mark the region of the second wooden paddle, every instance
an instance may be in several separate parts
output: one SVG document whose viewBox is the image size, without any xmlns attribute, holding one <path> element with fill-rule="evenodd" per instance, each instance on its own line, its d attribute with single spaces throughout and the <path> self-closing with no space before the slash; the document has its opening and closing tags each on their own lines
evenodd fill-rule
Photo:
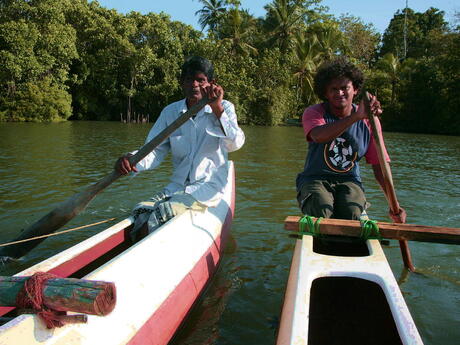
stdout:
<svg viewBox="0 0 460 345">
<path fill-rule="evenodd" d="M 390 167 L 385 158 L 383 139 L 377 127 L 375 117 L 372 113 L 370 106 L 370 96 L 368 92 L 364 92 L 363 99 L 371 126 L 373 136 L 376 144 L 378 157 L 384 180 L 385 195 L 389 204 L 391 212 L 397 214 L 399 211 L 399 203 L 398 203 L 394 187 Z M 399 243 L 405 267 L 411 271 L 415 271 L 415 267 L 413 265 L 410 251 L 407 240 L 400 240 Z"/>
</svg>

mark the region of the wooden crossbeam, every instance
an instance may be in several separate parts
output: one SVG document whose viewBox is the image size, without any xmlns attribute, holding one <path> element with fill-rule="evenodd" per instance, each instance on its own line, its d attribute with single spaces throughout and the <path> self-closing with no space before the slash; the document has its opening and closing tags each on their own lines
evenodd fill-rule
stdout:
<svg viewBox="0 0 460 345">
<path fill-rule="evenodd" d="M 389 239 L 428 242 L 450 244 L 460 244 L 460 228 L 453 228 L 434 226 L 378 222 L 379 231 L 382 238 Z M 320 223 L 320 233 L 326 235 L 348 236 L 353 237 L 360 237 L 361 233 L 361 226 L 360 221 L 354 220 L 330 219 L 322 219 Z M 302 217 L 294 216 L 288 216 L 285 220 L 285 229 L 295 231 L 299 231 L 299 221 Z"/>
</svg>

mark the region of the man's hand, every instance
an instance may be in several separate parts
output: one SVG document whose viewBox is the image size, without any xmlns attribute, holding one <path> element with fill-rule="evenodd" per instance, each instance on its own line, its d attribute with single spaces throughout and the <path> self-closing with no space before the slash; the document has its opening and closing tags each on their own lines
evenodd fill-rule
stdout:
<svg viewBox="0 0 460 345">
<path fill-rule="evenodd" d="M 407 215 L 405 210 L 403 208 L 399 207 L 398 213 L 393 213 L 390 209 L 389 211 L 389 215 L 391 219 L 392 219 L 394 223 L 405 223 Z"/>
<path fill-rule="evenodd" d="M 130 153 L 128 153 L 117 160 L 115 164 L 114 169 L 122 175 L 125 175 L 131 172 L 137 172 L 135 165 L 131 165 L 129 161 L 129 157 L 133 155 Z"/>
<path fill-rule="evenodd" d="M 382 114 L 383 110 L 382 111 L 381 105 L 376 96 L 369 94 L 370 99 L 370 103 L 371 111 L 373 115 L 378 117 Z"/>
<path fill-rule="evenodd" d="M 369 96 L 370 110 L 373 115 L 378 117 L 382 114 L 383 110 L 382 110 L 380 102 L 377 100 L 376 96 L 374 96 L 369 93 Z M 368 117 L 368 116 L 364 102 L 364 98 L 360 103 L 357 111 L 355 116 L 357 116 L 361 119 Z"/>
<path fill-rule="evenodd" d="M 202 87 L 201 92 L 203 97 L 207 97 L 210 101 L 208 103 L 213 111 L 217 118 L 220 118 L 224 110 L 222 104 L 224 93 L 223 89 L 220 85 L 216 85 L 214 81 L 209 83 Z"/>
</svg>

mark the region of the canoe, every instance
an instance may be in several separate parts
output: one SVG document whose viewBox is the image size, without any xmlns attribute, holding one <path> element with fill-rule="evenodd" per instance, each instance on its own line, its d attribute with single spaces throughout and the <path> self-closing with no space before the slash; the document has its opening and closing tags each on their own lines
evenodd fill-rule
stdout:
<svg viewBox="0 0 460 345">
<path fill-rule="evenodd" d="M 296 241 L 285 296 L 277 339 L 277 345 L 298 344 L 409 344 L 414 345 L 423 343 L 381 246 L 379 240 L 355 241 L 347 238 L 328 240 L 305 235 Z"/>
<path fill-rule="evenodd" d="M 28 276 L 38 271 L 50 272 L 60 276 L 114 282 L 116 287 L 117 301 L 114 310 L 107 316 L 88 315 L 88 322 L 84 324 L 68 324 L 61 328 L 47 329 L 44 324 L 36 315 L 24 314 L 14 318 L 0 327 L 0 344 L 89 344 L 167 344 L 183 321 L 215 272 L 223 253 L 223 249 L 228 238 L 233 217 L 235 201 L 235 179 L 233 163 L 230 161 L 228 179 L 223 198 L 216 208 L 208 208 L 205 212 L 189 211 L 174 218 L 158 229 L 131 245 L 129 233 L 132 228 L 134 218 L 130 217 L 84 241 L 28 269 L 17 274 L 17 276 Z M 14 308 L 0 308 L 0 316 L 7 315 Z"/>
</svg>

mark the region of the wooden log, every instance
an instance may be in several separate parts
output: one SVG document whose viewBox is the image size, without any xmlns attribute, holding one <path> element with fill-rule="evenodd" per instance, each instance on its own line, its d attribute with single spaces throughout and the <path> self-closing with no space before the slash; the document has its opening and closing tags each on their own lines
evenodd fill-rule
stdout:
<svg viewBox="0 0 460 345">
<path fill-rule="evenodd" d="M 379 231 L 382 238 L 389 239 L 428 242 L 450 244 L 460 244 L 460 229 L 444 227 L 406 224 L 394 223 L 378 222 Z M 360 237 L 361 233 L 361 226 L 360 221 L 356 220 L 328 219 L 322 219 L 320 223 L 320 233 L 324 235 L 334 235 L 341 236 Z M 294 216 L 288 216 L 285 220 L 285 229 L 295 231 L 299 231 L 299 221 L 302 217 Z"/>
<path fill-rule="evenodd" d="M 109 282 L 85 280 L 70 278 L 52 278 L 44 282 L 43 295 L 43 302 L 46 307 L 58 311 L 70 311 L 80 313 L 96 315 L 107 315 L 114 309 L 116 301 L 116 289 L 114 283 Z M 16 306 L 16 298 L 18 294 L 23 287 L 25 281 L 30 277 L 12 277 L 0 276 L 0 306 L 9 307 Z"/>
</svg>

